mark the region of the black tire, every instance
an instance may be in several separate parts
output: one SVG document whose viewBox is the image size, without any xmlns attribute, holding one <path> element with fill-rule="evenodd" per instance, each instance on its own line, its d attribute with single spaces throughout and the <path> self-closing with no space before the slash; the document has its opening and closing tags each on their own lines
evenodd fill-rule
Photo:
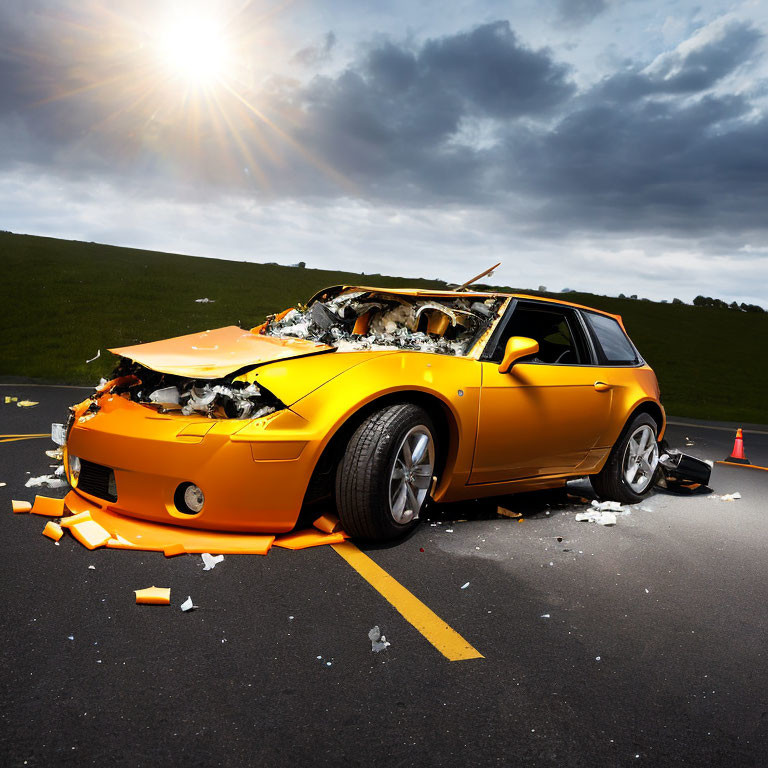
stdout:
<svg viewBox="0 0 768 768">
<path fill-rule="evenodd" d="M 625 477 L 625 467 L 629 458 L 628 454 L 630 440 L 637 430 L 643 427 L 648 427 L 652 430 L 654 443 L 657 447 L 658 427 L 655 421 L 647 413 L 638 415 L 627 424 L 613 447 L 606 463 L 600 473 L 589 477 L 594 490 L 600 499 L 616 501 L 625 504 L 632 504 L 641 502 L 654 486 L 654 476 L 657 470 L 657 465 L 653 465 L 650 478 L 644 490 L 638 492 L 630 486 Z M 656 448 L 656 461 L 658 456 L 658 448 Z"/>
<path fill-rule="evenodd" d="M 337 509 L 343 530 L 355 538 L 378 541 L 391 540 L 404 535 L 416 525 L 418 514 L 428 497 L 428 489 L 411 519 L 399 523 L 393 512 L 390 495 L 393 471 L 404 441 L 415 430 L 426 430 L 431 440 L 429 449 L 433 458 L 433 472 L 435 451 L 434 438 L 436 433 L 433 422 L 425 410 L 409 402 L 385 407 L 367 417 L 353 434 L 337 467 L 335 488 Z"/>
</svg>

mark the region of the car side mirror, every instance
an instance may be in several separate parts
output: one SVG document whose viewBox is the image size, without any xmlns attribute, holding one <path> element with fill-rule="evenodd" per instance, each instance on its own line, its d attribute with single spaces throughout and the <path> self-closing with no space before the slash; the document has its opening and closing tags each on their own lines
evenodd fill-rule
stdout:
<svg viewBox="0 0 768 768">
<path fill-rule="evenodd" d="M 502 361 L 499 366 L 499 373 L 506 373 L 510 371 L 515 362 L 521 358 L 539 352 L 539 344 L 536 340 L 526 337 L 521 337 L 515 336 L 508 339 Z"/>
</svg>

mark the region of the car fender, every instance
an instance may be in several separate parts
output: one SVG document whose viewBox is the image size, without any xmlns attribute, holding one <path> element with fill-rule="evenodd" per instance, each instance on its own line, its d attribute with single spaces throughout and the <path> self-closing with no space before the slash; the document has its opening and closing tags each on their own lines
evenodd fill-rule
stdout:
<svg viewBox="0 0 768 768">
<path fill-rule="evenodd" d="M 441 491 L 445 484 L 466 483 L 471 469 L 476 434 L 481 382 L 481 367 L 476 361 L 465 358 L 417 352 L 399 351 L 393 354 L 371 358 L 347 369 L 293 404 L 290 409 L 305 419 L 313 432 L 317 460 L 336 432 L 357 412 L 379 399 L 400 393 L 417 392 L 432 396 L 441 402 L 448 412 L 449 432 L 453 433 L 447 446 L 445 468 L 439 487 Z"/>
</svg>

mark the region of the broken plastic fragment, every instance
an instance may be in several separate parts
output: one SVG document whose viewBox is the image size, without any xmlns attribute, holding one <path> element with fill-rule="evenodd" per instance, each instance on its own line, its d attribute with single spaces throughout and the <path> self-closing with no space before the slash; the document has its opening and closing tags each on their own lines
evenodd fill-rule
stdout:
<svg viewBox="0 0 768 768">
<path fill-rule="evenodd" d="M 27 400 L 17 401 L 17 406 L 20 407 L 31 407 L 35 406 L 39 404 L 39 403 L 40 402 Z"/>
<path fill-rule="evenodd" d="M 722 501 L 730 502 L 738 499 L 742 498 L 740 492 L 736 492 L 731 494 L 725 494 L 720 497 Z"/>
<path fill-rule="evenodd" d="M 187 596 L 189 597 L 180 605 L 180 609 L 185 612 L 192 610 L 199 606 L 194 605 L 191 596 Z"/>
<path fill-rule="evenodd" d="M 5 404 L 9 404 L 13 402 L 17 402 L 18 398 L 14 396 L 5 396 L 4 398 L 4 402 Z"/>
<path fill-rule="evenodd" d="M 103 546 L 112 538 L 112 534 L 96 522 L 91 519 L 69 526 L 72 533 L 76 539 L 88 549 L 94 549 Z"/>
<path fill-rule="evenodd" d="M 468 587 L 470 584 L 470 582 L 467 582 L 461 586 L 461 588 L 462 590 L 468 588 Z"/>
<path fill-rule="evenodd" d="M 171 557 L 187 553 L 183 544 L 177 543 L 164 548 L 164 555 L 167 557 Z"/>
<path fill-rule="evenodd" d="M 224 560 L 224 555 L 212 555 L 206 552 L 201 554 L 202 559 L 204 566 L 203 570 L 205 571 L 212 570 L 216 565 Z"/>
<path fill-rule="evenodd" d="M 126 549 L 133 549 L 137 548 L 137 546 L 120 535 L 118 534 L 113 538 L 108 541 L 106 546 L 109 548 Z"/>
<path fill-rule="evenodd" d="M 76 524 L 83 522 L 93 520 L 89 511 L 84 511 L 77 514 L 62 519 L 60 523 L 63 528 L 68 528 Z"/>
<path fill-rule="evenodd" d="M 197 303 L 215 303 L 215 300 L 212 300 L 206 297 L 207 298 L 203 298 L 195 299 L 196 304 Z"/>
<path fill-rule="evenodd" d="M 136 602 L 138 604 L 170 605 L 170 588 L 159 588 L 152 586 L 153 587 L 137 590 L 135 590 Z"/>
<path fill-rule="evenodd" d="M 381 634 L 380 628 L 377 624 L 369 631 L 368 636 L 372 644 L 372 652 L 378 653 L 391 645 L 391 643 L 387 641 L 385 636 Z"/>
<path fill-rule="evenodd" d="M 275 539 L 274 546 L 295 550 L 328 544 L 342 543 L 347 535 L 342 532 L 327 534 L 315 530 L 307 529 L 281 536 Z"/>
<path fill-rule="evenodd" d="M 42 532 L 47 537 L 53 539 L 51 540 L 57 541 L 63 537 L 63 531 L 60 525 L 52 521 L 48 521 L 45 526 Z"/>
<path fill-rule="evenodd" d="M 64 503 L 64 499 L 59 499 L 36 495 L 34 504 L 30 510 L 31 514 L 36 514 L 51 517 L 60 517 L 64 515 L 65 510 Z"/>
<path fill-rule="evenodd" d="M 14 514 L 25 513 L 30 512 L 32 508 L 32 504 L 26 501 L 12 500 L 12 509 Z"/>
<path fill-rule="evenodd" d="M 100 357 L 100 349 L 99 349 L 94 357 L 91 358 L 85 361 L 87 365 L 88 364 L 95 361 L 96 360 Z"/>
<path fill-rule="evenodd" d="M 314 521 L 313 526 L 322 531 L 328 534 L 332 534 L 338 530 L 340 526 L 340 521 L 335 515 L 329 514 L 325 514 Z"/>
<path fill-rule="evenodd" d="M 621 503 L 614 501 L 606 501 L 600 502 L 596 500 L 592 500 L 591 505 L 594 508 L 599 511 L 623 511 L 623 507 Z"/>
</svg>

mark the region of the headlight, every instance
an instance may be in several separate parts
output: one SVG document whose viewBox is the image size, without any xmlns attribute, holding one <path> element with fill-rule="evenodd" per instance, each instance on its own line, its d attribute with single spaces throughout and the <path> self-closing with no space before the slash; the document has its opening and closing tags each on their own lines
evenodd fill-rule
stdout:
<svg viewBox="0 0 768 768">
<path fill-rule="evenodd" d="M 80 459 L 76 455 L 69 454 L 68 459 L 69 478 L 70 484 L 74 487 L 76 486 L 78 481 L 81 467 Z"/>
</svg>

